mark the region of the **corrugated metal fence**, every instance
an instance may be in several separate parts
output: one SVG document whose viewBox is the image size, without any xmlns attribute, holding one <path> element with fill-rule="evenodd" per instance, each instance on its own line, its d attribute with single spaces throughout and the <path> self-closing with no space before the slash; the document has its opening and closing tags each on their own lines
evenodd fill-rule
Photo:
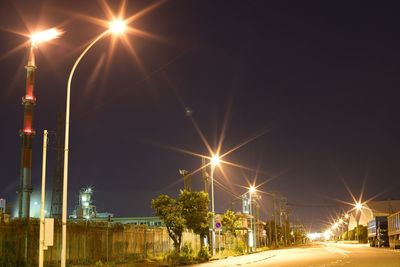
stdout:
<svg viewBox="0 0 400 267">
<path fill-rule="evenodd" d="M 87 263 L 99 261 L 125 261 L 159 256 L 164 254 L 173 248 L 173 242 L 169 237 L 166 228 L 148 228 L 144 226 L 133 226 L 113 225 L 106 223 L 68 223 L 67 234 L 67 260 L 72 263 Z M 0 258 L 5 257 L 12 257 L 12 261 L 20 262 L 27 258 L 29 263 L 33 264 L 37 262 L 38 252 L 38 247 L 39 225 L 37 221 L 31 221 L 27 227 L 26 222 L 14 221 L 13 222 L 0 225 Z M 61 248 L 61 223 L 55 223 L 54 242 L 54 246 L 48 248 L 45 252 L 45 261 L 49 263 L 55 263 L 60 260 Z M 183 236 L 183 243 L 190 243 L 194 251 L 200 250 L 200 240 L 199 236 L 190 232 L 185 232 Z"/>
</svg>

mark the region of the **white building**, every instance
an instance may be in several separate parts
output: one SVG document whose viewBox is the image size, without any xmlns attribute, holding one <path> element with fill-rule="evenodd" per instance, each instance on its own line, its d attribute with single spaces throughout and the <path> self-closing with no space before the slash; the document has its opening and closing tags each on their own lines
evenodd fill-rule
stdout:
<svg viewBox="0 0 400 267">
<path fill-rule="evenodd" d="M 357 219 L 359 216 L 359 225 L 367 226 L 369 221 L 371 221 L 374 217 L 379 216 L 387 216 L 396 212 L 400 211 L 400 200 L 387 200 L 383 201 L 371 201 L 366 204 L 364 204 L 360 212 L 355 210 L 350 213 L 349 224 L 349 230 L 354 229 L 357 225 Z"/>
</svg>

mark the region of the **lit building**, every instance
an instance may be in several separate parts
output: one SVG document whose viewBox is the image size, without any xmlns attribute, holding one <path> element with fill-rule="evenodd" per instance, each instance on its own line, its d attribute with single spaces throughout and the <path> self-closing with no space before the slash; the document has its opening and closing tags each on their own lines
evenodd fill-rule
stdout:
<svg viewBox="0 0 400 267">
<path fill-rule="evenodd" d="M 82 188 L 79 193 L 79 203 L 78 205 L 73 212 L 73 214 L 69 216 L 70 218 L 75 219 L 79 219 L 92 220 L 96 218 L 104 218 L 108 219 L 114 216 L 113 215 L 113 214 L 106 212 L 100 212 L 102 213 L 97 212 L 96 207 L 93 202 L 93 189 L 89 187 L 87 188 Z"/>
</svg>

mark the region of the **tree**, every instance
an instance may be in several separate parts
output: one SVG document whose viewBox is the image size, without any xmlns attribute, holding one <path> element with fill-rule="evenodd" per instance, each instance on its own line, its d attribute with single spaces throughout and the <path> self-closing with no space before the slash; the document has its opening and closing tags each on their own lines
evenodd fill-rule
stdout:
<svg viewBox="0 0 400 267">
<path fill-rule="evenodd" d="M 232 235 L 236 237 L 236 230 L 239 226 L 240 222 L 239 220 L 239 216 L 234 212 L 232 210 L 228 210 L 223 214 L 222 219 L 222 224 L 226 232 L 230 232 Z"/>
<path fill-rule="evenodd" d="M 181 190 L 178 200 L 182 206 L 182 216 L 185 220 L 185 224 L 187 228 L 193 230 L 193 232 L 200 235 L 201 242 L 201 246 L 205 245 L 203 241 L 205 236 L 207 236 L 209 229 L 209 221 L 210 215 L 208 211 L 209 207 L 209 201 L 208 194 L 202 191 L 200 192 L 194 192 L 185 190 Z"/>
<path fill-rule="evenodd" d="M 175 250 L 179 254 L 180 250 L 182 239 L 182 235 L 185 225 L 185 220 L 182 216 L 182 212 L 183 208 L 180 202 L 166 195 L 161 195 L 152 200 L 152 207 L 155 211 L 156 215 L 160 217 L 164 222 L 170 237 L 173 241 Z"/>
</svg>

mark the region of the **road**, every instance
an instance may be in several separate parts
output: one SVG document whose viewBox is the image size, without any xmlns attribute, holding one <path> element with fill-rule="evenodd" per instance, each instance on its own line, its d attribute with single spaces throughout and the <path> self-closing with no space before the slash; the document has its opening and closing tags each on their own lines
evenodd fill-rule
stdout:
<svg viewBox="0 0 400 267">
<path fill-rule="evenodd" d="M 337 266 L 358 267 L 400 267 L 400 250 L 391 250 L 387 248 L 372 248 L 367 245 L 351 244 L 325 243 L 321 243 L 308 247 L 273 250 L 237 257 L 233 257 L 225 259 L 197 265 L 195 266 L 208 267 L 239 266 L 257 266 L 292 267 L 333 267 Z"/>
</svg>

